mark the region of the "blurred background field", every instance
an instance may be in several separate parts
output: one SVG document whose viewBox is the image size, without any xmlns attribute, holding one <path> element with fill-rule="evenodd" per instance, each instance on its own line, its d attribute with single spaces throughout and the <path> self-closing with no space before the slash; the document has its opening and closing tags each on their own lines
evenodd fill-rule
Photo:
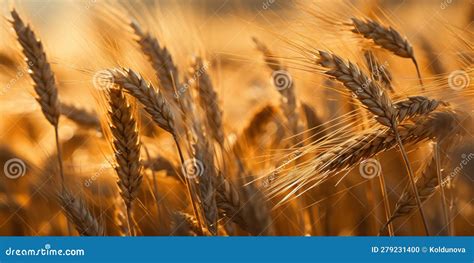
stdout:
<svg viewBox="0 0 474 263">
<path fill-rule="evenodd" d="M 267 45 L 287 67 L 292 76 L 297 98 L 315 109 L 318 118 L 325 124 L 350 121 L 343 117 L 351 110 L 350 105 L 340 102 L 352 97 L 345 90 L 304 63 L 301 52 L 304 48 L 329 50 L 362 64 L 361 46 L 368 45 L 352 34 L 328 23 L 313 14 L 347 23 L 352 16 L 363 16 L 379 20 L 403 33 L 413 45 L 427 90 L 419 95 L 418 79 L 411 61 L 394 56 L 383 50 L 376 51 L 387 63 L 394 77 L 394 86 L 400 96 L 424 95 L 443 99 L 460 107 L 472 117 L 474 100 L 472 71 L 468 71 L 470 82 L 463 91 L 457 92 L 448 87 L 446 80 L 450 73 L 458 69 L 472 68 L 473 54 L 474 3 L 469 0 L 447 0 L 397 1 L 393 0 L 341 1 L 220 0 L 102 1 L 96 0 L 76 1 L 0 0 L 0 96 L 0 163 L 3 168 L 8 161 L 18 157 L 25 165 L 24 175 L 16 179 L 7 178 L 5 169 L 0 170 L 0 235 L 65 235 L 69 234 L 65 216 L 55 200 L 57 166 L 54 132 L 44 118 L 35 97 L 27 67 L 9 20 L 12 7 L 31 25 L 42 42 L 56 77 L 61 101 L 83 108 L 97 115 L 101 124 L 105 125 L 106 106 L 101 91 L 94 83 L 97 71 L 122 66 L 133 68 L 154 83 L 158 81 L 145 56 L 141 52 L 126 21 L 133 18 L 154 35 L 168 48 L 184 80 L 193 57 L 200 56 L 210 62 L 208 70 L 219 98 L 227 142 L 233 143 L 258 109 L 270 104 L 278 107 L 280 98 L 260 52 L 255 47 L 251 37 L 256 37 Z M 267 200 L 272 231 L 261 233 L 275 235 L 376 235 L 384 219 L 378 182 L 358 177 L 356 168 L 335 188 L 335 180 L 321 185 L 312 193 L 311 200 L 302 205 L 294 202 L 272 209 L 278 200 Z M 113 154 L 103 133 L 95 126 L 84 128 L 62 116 L 59 131 L 68 188 L 84 198 L 95 215 L 106 227 L 108 235 L 121 235 L 123 211 L 112 165 Z M 140 124 L 142 139 L 152 157 L 142 154 L 144 161 L 163 156 L 171 163 L 155 169 L 144 169 L 144 179 L 135 211 L 139 235 L 175 235 L 173 213 L 179 211 L 192 212 L 185 188 L 177 178 L 181 171 L 173 140 L 168 134 L 143 119 Z M 451 163 L 444 170 L 447 175 L 465 161 L 452 189 L 447 189 L 453 229 L 449 232 L 443 222 L 439 192 L 425 205 L 432 232 L 437 234 L 474 235 L 474 161 L 466 161 L 474 152 L 474 130 L 472 124 L 464 127 L 468 134 L 449 157 Z M 244 160 L 247 167 L 257 177 L 273 171 L 293 146 L 286 143 L 292 135 L 278 137 L 279 125 L 267 125 L 265 134 L 258 135 L 257 145 L 249 145 Z M 397 201 L 407 182 L 407 176 L 400 155 L 394 150 L 381 154 L 379 158 L 389 191 L 391 206 Z M 423 235 L 419 215 L 415 215 L 395 223 L 397 235 Z M 414 169 L 419 170 L 428 157 L 427 144 L 409 149 Z M 230 223 L 222 234 L 249 235 Z M 317 218 L 308 218 L 303 211 L 306 206 L 311 206 Z M 158 196 L 152 190 L 154 183 L 153 177 L 157 178 Z M 258 188 L 265 187 L 258 181 Z"/>
</svg>

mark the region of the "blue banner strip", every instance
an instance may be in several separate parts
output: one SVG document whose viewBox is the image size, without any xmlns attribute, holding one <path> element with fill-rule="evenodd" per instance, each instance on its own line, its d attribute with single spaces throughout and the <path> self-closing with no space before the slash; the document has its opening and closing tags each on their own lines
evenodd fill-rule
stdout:
<svg viewBox="0 0 474 263">
<path fill-rule="evenodd" d="M 459 262 L 474 263 L 474 237 L 317 237 L 0 237 L 0 263 L 15 262 L 273 262 L 414 262 Z"/>
</svg>

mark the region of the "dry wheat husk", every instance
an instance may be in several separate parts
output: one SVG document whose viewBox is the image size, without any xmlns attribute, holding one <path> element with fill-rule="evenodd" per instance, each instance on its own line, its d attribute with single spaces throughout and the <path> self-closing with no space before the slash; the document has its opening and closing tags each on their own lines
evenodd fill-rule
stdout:
<svg viewBox="0 0 474 263">
<path fill-rule="evenodd" d="M 95 217 L 89 210 L 83 200 L 75 197 L 70 192 L 66 190 L 61 192 L 58 196 L 62 207 L 67 217 L 74 225 L 76 229 L 81 236 L 101 236 L 105 234 L 105 232 L 102 225 L 98 223 L 97 219 Z"/>
<path fill-rule="evenodd" d="M 131 107 L 128 103 L 122 91 L 116 87 L 108 90 L 108 97 L 109 109 L 108 114 L 109 126 L 112 136 L 112 146 L 114 150 L 115 162 L 114 168 L 117 174 L 119 180 L 117 182 L 123 199 L 127 208 L 130 209 L 132 202 L 136 199 L 142 180 L 142 165 L 140 159 L 140 152 L 141 144 L 139 138 L 137 123 Z"/>
<path fill-rule="evenodd" d="M 176 135 L 174 120 L 174 116 L 168 103 L 159 90 L 155 89 L 151 83 L 147 83 L 138 73 L 130 69 L 116 69 L 110 70 L 113 82 L 118 85 L 138 100 L 143 106 L 146 111 L 157 125 L 166 131 L 170 132 L 172 135 Z"/>
<path fill-rule="evenodd" d="M 48 61 L 41 41 L 37 37 L 29 25 L 25 25 L 21 18 L 15 10 L 11 10 L 11 14 L 13 19 L 11 22 L 18 38 L 18 40 L 23 49 L 23 54 L 25 55 L 27 64 L 29 69 L 29 73 L 34 82 L 34 89 L 37 95 L 36 99 L 40 105 L 43 113 L 46 118 L 55 128 L 58 124 L 60 114 L 60 110 L 57 87 L 54 74 Z"/>
</svg>

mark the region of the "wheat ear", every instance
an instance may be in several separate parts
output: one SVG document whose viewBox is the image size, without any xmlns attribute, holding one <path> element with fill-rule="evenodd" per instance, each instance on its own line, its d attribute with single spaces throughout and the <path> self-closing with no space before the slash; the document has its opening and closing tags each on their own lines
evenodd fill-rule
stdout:
<svg viewBox="0 0 474 263">
<path fill-rule="evenodd" d="M 175 125 L 175 119 L 170 106 L 159 90 L 155 89 L 151 83 L 147 83 L 138 73 L 130 69 L 113 69 L 115 70 L 110 70 L 112 81 L 136 98 L 143 106 L 145 110 L 156 124 L 163 129 L 168 132 L 173 136 L 178 152 L 184 170 L 186 166 L 184 156 L 179 143 L 178 134 Z M 193 184 L 186 175 L 187 171 L 183 171 L 194 212 L 197 219 L 201 224 L 200 215 L 194 200 L 196 191 Z"/>
<path fill-rule="evenodd" d="M 38 97 L 36 99 L 40 105 L 45 117 L 55 128 L 58 124 L 60 112 L 57 87 L 54 74 L 48 61 L 42 44 L 40 40 L 38 40 L 35 34 L 29 25 L 25 25 L 21 18 L 15 10 L 12 10 L 11 13 L 13 20 L 11 21 L 18 38 L 18 40 L 23 49 L 23 54 L 25 55 L 27 64 L 30 70 L 29 73 L 34 82 L 34 88 Z"/>
<path fill-rule="evenodd" d="M 132 21 L 130 25 L 134 32 L 137 37 L 137 42 L 140 46 L 143 53 L 147 56 L 153 67 L 162 87 L 164 88 L 165 92 L 170 95 L 173 95 L 178 82 L 178 70 L 173 60 L 171 55 L 166 47 L 162 47 L 156 38 L 149 33 L 144 31 L 136 21 Z"/>
<path fill-rule="evenodd" d="M 298 172 L 290 172 L 287 176 L 279 178 L 272 184 L 271 194 L 277 193 L 291 182 L 300 182 L 301 187 L 312 182 L 321 183 L 334 174 L 340 172 L 347 170 L 358 164 L 363 160 L 373 157 L 382 152 L 388 151 L 398 145 L 395 134 L 392 129 L 382 128 L 374 131 L 358 135 L 351 139 L 334 147 L 323 153 L 312 161 L 308 167 L 310 169 Z M 446 107 L 444 107 L 426 115 L 415 117 L 412 122 L 406 122 L 399 125 L 398 130 L 401 141 L 407 145 L 413 145 L 420 142 L 436 138 L 444 138 L 448 132 L 444 127 L 453 127 L 462 121 L 461 114 Z M 314 177 L 315 172 L 321 175 Z"/>
<path fill-rule="evenodd" d="M 199 191 L 200 204 L 204 213 L 207 229 L 214 235 L 216 235 L 218 230 L 217 227 L 218 211 L 216 201 L 216 191 L 215 187 L 216 173 L 216 168 L 214 164 L 214 155 L 211 146 L 204 136 L 200 136 L 197 143 L 193 145 L 194 157 L 198 167 L 196 167 L 198 174 L 192 174 L 197 175 Z"/>
<path fill-rule="evenodd" d="M 267 67 L 272 71 L 272 76 L 273 82 L 275 87 L 282 97 L 281 107 L 283 112 L 287 119 L 288 124 L 293 136 L 298 134 L 298 119 L 297 102 L 293 80 L 290 74 L 280 61 L 270 50 L 264 43 L 255 38 L 253 38 L 256 47 L 262 54 Z M 299 141 L 296 135 L 294 141 L 297 142 Z"/>
<path fill-rule="evenodd" d="M 207 126 L 208 126 L 211 132 L 212 137 L 222 146 L 224 145 L 224 137 L 222 119 L 222 111 L 219 106 L 218 97 L 212 84 L 210 77 L 207 72 L 207 69 L 210 63 L 204 63 L 200 57 L 197 57 L 194 62 L 191 69 L 191 75 L 196 77 L 197 79 L 198 100 L 199 104 L 206 115 Z"/>
<path fill-rule="evenodd" d="M 405 100 L 394 103 L 394 107 L 397 109 L 396 113 L 398 121 L 401 122 L 407 119 L 410 119 L 416 116 L 425 115 L 437 109 L 440 104 L 447 105 L 446 103 L 435 99 L 430 99 L 426 97 L 422 96 L 412 96 Z"/>
<path fill-rule="evenodd" d="M 319 157 L 315 163 L 319 172 L 338 172 L 349 168 L 357 164 L 361 161 L 372 157 L 379 153 L 387 151 L 391 149 L 397 145 L 393 131 L 388 129 L 382 128 L 371 132 L 358 135 L 352 139 L 339 145 L 324 153 Z M 426 115 L 416 118 L 411 122 L 403 123 L 399 125 L 399 134 L 404 144 L 411 145 L 427 140 L 442 136 L 446 132 L 444 127 L 451 127 L 456 126 L 460 119 L 455 111 L 448 108 L 442 108 Z"/>
<path fill-rule="evenodd" d="M 114 167 L 118 177 L 118 185 L 127 210 L 127 216 L 130 236 L 132 233 L 132 202 L 136 199 L 142 180 L 142 174 L 141 176 L 142 167 L 140 159 L 140 152 L 141 144 L 139 138 L 137 124 L 133 114 L 131 106 L 128 103 L 121 89 L 116 88 L 108 89 L 108 96 L 109 110 L 108 114 L 109 122 L 109 126 L 113 139 L 112 144 L 115 157 L 115 163 Z"/>
<path fill-rule="evenodd" d="M 348 140 L 332 147 L 318 156 L 307 165 L 308 170 L 303 170 L 291 172 L 285 177 L 278 177 L 272 186 L 272 193 L 278 192 L 278 190 L 286 186 L 288 183 L 297 181 L 306 184 L 310 183 L 309 179 L 314 177 L 313 182 L 321 183 L 331 177 L 340 172 L 349 170 L 362 161 L 373 157 L 380 153 L 388 151 L 394 148 L 397 144 L 393 130 L 386 128 L 380 128 L 372 131 L 359 134 Z M 398 130 L 403 144 L 408 145 L 414 145 L 418 143 L 437 138 L 445 138 L 451 131 L 444 127 L 455 127 L 461 123 L 463 114 L 453 110 L 448 107 L 441 107 L 435 111 L 423 116 L 416 117 L 411 121 L 407 121 L 399 125 Z M 320 174 L 315 177 L 315 173 Z"/>
<path fill-rule="evenodd" d="M 127 92 L 137 99 L 143 106 L 145 110 L 159 127 L 175 136 L 174 116 L 168 103 L 161 93 L 156 89 L 155 89 L 151 83 L 147 83 L 138 73 L 130 69 L 115 69 L 110 71 L 112 77 L 112 81 L 117 84 Z"/>
<path fill-rule="evenodd" d="M 371 112 L 375 115 L 377 120 L 383 125 L 390 127 L 394 126 L 396 111 L 390 99 L 385 90 L 381 88 L 355 65 L 349 61 L 345 62 L 342 58 L 334 54 L 322 51 L 319 51 L 319 60 L 316 62 L 321 66 L 329 69 L 326 74 L 335 78 L 343 84 L 347 88 L 356 95 L 360 102 Z"/>
<path fill-rule="evenodd" d="M 393 105 L 391 100 L 384 89 L 371 79 L 366 76 L 357 66 L 349 61 L 346 65 L 343 59 L 336 55 L 320 51 L 320 58 L 318 62 L 321 66 L 331 69 L 325 73 L 334 77 L 341 82 L 356 95 L 360 102 L 366 106 L 368 110 L 372 112 L 380 123 L 391 128 L 394 134 L 406 167 L 414 193 L 417 198 L 417 203 L 427 235 L 429 234 L 426 218 L 421 205 L 421 201 L 418 195 L 413 171 L 401 138 L 398 129 L 397 109 Z"/>
<path fill-rule="evenodd" d="M 268 218 L 262 218 L 257 215 L 265 214 L 263 212 L 257 210 L 262 208 L 260 203 L 256 204 L 254 200 L 245 201 L 242 192 L 240 191 L 226 178 L 220 174 L 216 177 L 217 194 L 216 197 L 217 205 L 222 216 L 227 218 L 238 225 L 242 229 L 253 235 L 264 235 L 271 234 L 271 228 L 269 227 Z M 248 195 L 249 199 L 253 199 L 261 198 L 254 192 L 249 192 Z"/>
<path fill-rule="evenodd" d="M 239 191 L 237 191 L 231 182 L 222 175 L 220 174 L 216 177 L 217 193 L 216 199 L 219 209 L 222 211 L 223 215 L 229 218 L 244 229 L 246 228 L 246 224 L 240 212 L 242 208 L 242 202 Z"/>
<path fill-rule="evenodd" d="M 417 61 L 415 57 L 412 45 L 408 41 L 407 39 L 402 37 L 398 31 L 391 27 L 386 27 L 375 21 L 371 20 L 363 20 L 355 18 L 351 18 L 353 27 L 352 32 L 361 35 L 366 38 L 374 41 L 374 43 L 389 51 L 393 52 L 395 55 L 406 58 L 410 58 L 415 65 L 419 80 L 422 86 L 423 84 Z"/>
<path fill-rule="evenodd" d="M 89 210 L 83 200 L 75 197 L 68 191 L 66 190 L 58 194 L 59 199 L 62 207 L 67 217 L 74 225 L 79 234 L 83 236 L 103 236 L 105 232 L 102 225 L 98 223 L 97 219 L 94 216 Z"/>
<path fill-rule="evenodd" d="M 37 39 L 36 35 L 30 27 L 24 23 L 16 11 L 12 9 L 11 14 L 13 19 L 11 22 L 16 33 L 19 42 L 23 50 L 29 70 L 29 74 L 34 83 L 34 89 L 37 95 L 36 99 L 40 105 L 43 113 L 48 122 L 54 127 L 59 169 L 61 180 L 61 185 L 64 192 L 65 188 L 64 175 L 61 147 L 59 143 L 59 133 L 58 129 L 60 110 L 57 87 L 54 74 L 48 61 L 41 41 Z"/>
</svg>

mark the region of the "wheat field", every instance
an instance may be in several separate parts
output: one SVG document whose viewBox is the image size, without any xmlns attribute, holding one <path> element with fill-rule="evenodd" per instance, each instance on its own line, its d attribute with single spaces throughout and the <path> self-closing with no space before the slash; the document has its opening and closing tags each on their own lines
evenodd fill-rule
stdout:
<svg viewBox="0 0 474 263">
<path fill-rule="evenodd" d="M 0 171 L 0 234 L 6 236 L 103 236 L 339 236 L 474 235 L 474 45 L 474 4 L 470 0 L 446 1 L 402 1 L 386 0 L 328 1 L 316 0 L 294 1 L 265 0 L 199 1 L 18 1 L 0 0 L 2 19 L 0 23 Z"/>
</svg>

